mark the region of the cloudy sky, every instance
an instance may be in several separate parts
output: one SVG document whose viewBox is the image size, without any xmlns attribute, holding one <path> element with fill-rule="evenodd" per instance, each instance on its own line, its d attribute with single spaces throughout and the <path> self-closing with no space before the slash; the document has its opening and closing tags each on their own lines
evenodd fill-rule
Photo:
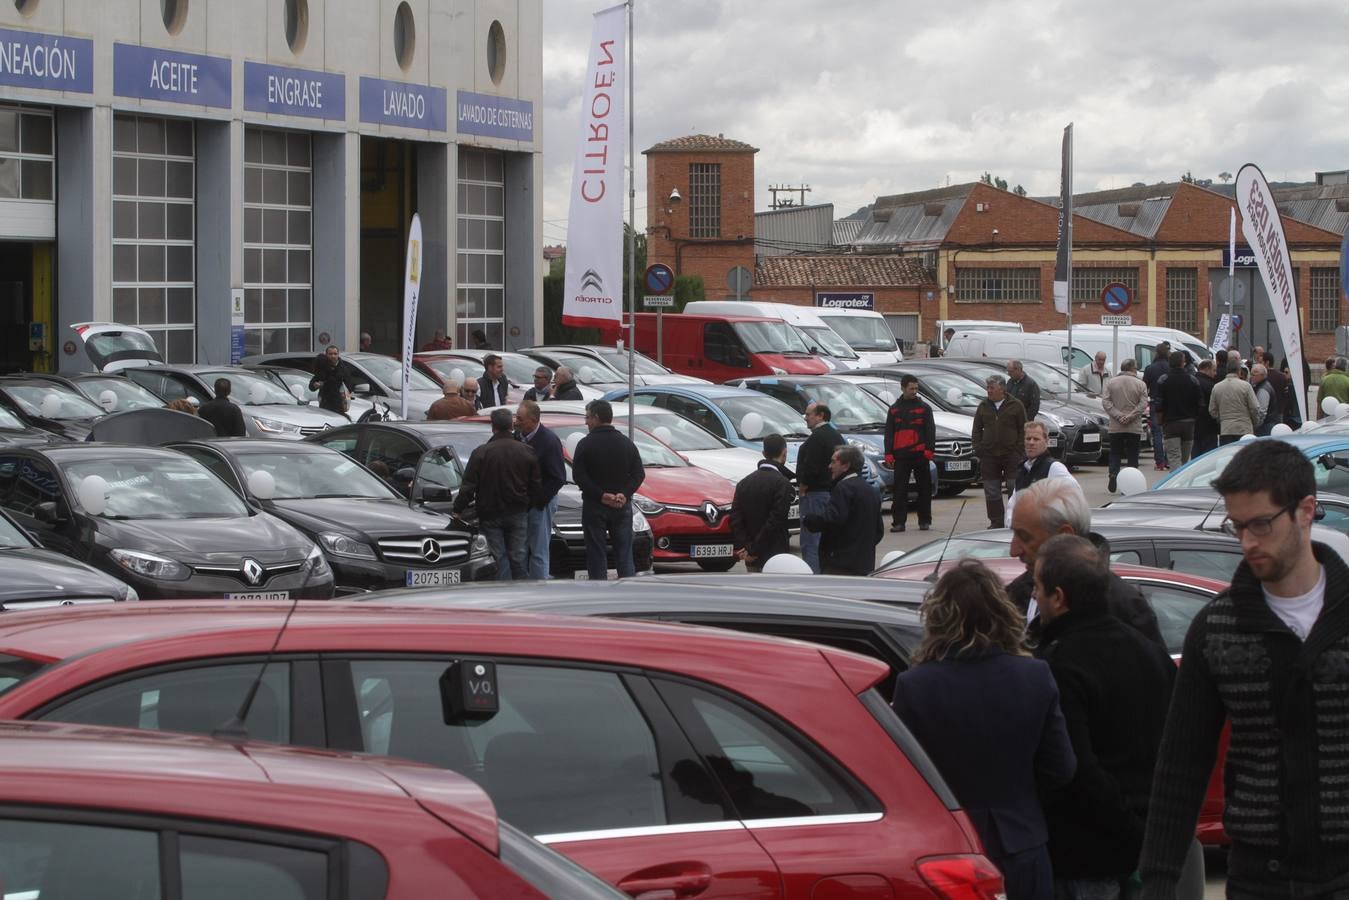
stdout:
<svg viewBox="0 0 1349 900">
<path fill-rule="evenodd" d="M 636 0 L 636 71 L 637 221 L 645 227 L 644 161 L 640 151 L 661 140 L 695 133 L 720 134 L 760 147 L 756 160 L 756 210 L 769 207 L 768 184 L 808 183 L 808 203 L 832 202 L 839 218 L 883 195 L 975 180 L 987 170 L 1040 196 L 1057 192 L 1059 143 L 1064 125 L 1074 122 L 1076 192 L 1178 179 L 1186 170 L 1207 179 L 1256 161 L 1270 180 L 1310 180 L 1315 172 L 1349 167 L 1349 72 L 1341 39 L 1349 30 L 1349 5 L 1340 0 L 1135 0 L 1125 3 L 1090 0 L 948 0 L 938 3 L 883 0 Z M 591 17 L 607 0 L 543 0 L 545 243 L 565 242 L 568 196 Z"/>
</svg>

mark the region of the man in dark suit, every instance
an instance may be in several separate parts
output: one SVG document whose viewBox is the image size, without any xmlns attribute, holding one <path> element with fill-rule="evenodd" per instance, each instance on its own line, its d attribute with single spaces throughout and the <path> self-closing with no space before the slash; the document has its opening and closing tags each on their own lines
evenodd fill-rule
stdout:
<svg viewBox="0 0 1349 900">
<path fill-rule="evenodd" d="M 537 402 L 527 399 L 519 404 L 516 415 L 516 424 L 523 442 L 534 450 L 540 465 L 541 491 L 532 504 L 527 517 L 529 550 L 527 563 L 529 578 L 543 581 L 549 577 L 552 530 L 558 504 L 557 495 L 566 482 L 566 474 L 563 451 L 560 440 L 554 432 L 541 424 L 541 412 Z"/>
<path fill-rule="evenodd" d="M 241 437 L 246 435 L 246 428 L 242 413 L 238 405 L 229 400 L 231 389 L 231 383 L 228 378 L 221 377 L 216 379 L 214 384 L 215 398 L 200 405 L 198 415 L 212 424 L 218 436 L 225 437 Z"/>
<path fill-rule="evenodd" d="M 852 575 L 869 575 L 875 568 L 875 546 L 881 541 L 884 531 L 881 519 L 881 500 L 879 492 L 860 475 L 865 461 L 859 448 L 844 444 L 834 451 L 829 464 L 830 473 L 835 481 L 824 511 L 804 517 L 803 528 L 815 532 L 821 532 L 820 559 L 823 574 Z"/>
<path fill-rule="evenodd" d="M 794 492 L 782 469 L 787 453 L 786 441 L 781 435 L 774 433 L 764 437 L 763 458 L 755 472 L 741 479 L 735 490 L 731 512 L 731 525 L 735 540 L 736 557 L 744 562 L 750 572 L 760 572 L 765 561 L 775 555 L 790 552 L 788 524 L 788 515 Z"/>
<path fill-rule="evenodd" d="M 829 462 L 834 449 L 845 443 L 843 436 L 831 423 L 832 411 L 826 403 L 813 402 L 807 405 L 804 415 L 805 424 L 811 429 L 811 434 L 799 449 L 796 462 L 798 485 L 801 499 L 800 508 L 802 517 L 823 512 L 828 504 L 833 480 L 830 473 Z M 803 528 L 800 537 L 801 556 L 815 574 L 821 574 L 820 550 L 821 536 Z"/>
</svg>

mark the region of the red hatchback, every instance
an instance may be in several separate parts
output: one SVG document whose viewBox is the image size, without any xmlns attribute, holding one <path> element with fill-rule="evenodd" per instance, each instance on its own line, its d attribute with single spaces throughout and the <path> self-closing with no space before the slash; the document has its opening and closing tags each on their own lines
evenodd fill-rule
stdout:
<svg viewBox="0 0 1349 900">
<path fill-rule="evenodd" d="M 942 896 L 992 898 L 1004 889 L 964 814 L 930 762 L 875 688 L 889 669 L 874 659 L 816 645 L 686 626 L 492 612 L 335 603 L 222 603 L 199 600 L 17 613 L 0 617 L 0 716 L 199 732 L 211 732 L 234 715 L 250 685 L 261 685 L 246 721 L 253 738 L 405 757 L 456 770 L 484 786 L 501 816 L 635 897 L 779 898 Z M 471 687 L 489 679 L 491 693 Z"/>
<path fill-rule="evenodd" d="M 6 723 L 0 729 L 0 891 L 10 898 L 268 898 L 373 900 L 441 896 L 481 898 L 622 897 L 609 886 L 498 821 L 493 806 L 477 785 L 455 774 L 395 760 L 354 758 L 293 748 L 220 742 L 208 738 L 45 723 Z"/>
</svg>

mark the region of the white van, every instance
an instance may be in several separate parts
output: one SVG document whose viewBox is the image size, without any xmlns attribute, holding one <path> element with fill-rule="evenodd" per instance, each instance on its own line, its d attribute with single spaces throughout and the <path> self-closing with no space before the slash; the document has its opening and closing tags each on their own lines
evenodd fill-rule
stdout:
<svg viewBox="0 0 1349 900">
<path fill-rule="evenodd" d="M 817 315 L 817 308 L 774 301 L 738 301 L 732 300 L 710 301 L 704 300 L 687 302 L 684 310 L 687 314 L 710 315 L 745 315 L 777 318 L 795 327 L 809 346 L 823 358 L 844 371 L 868 367 L 871 363 L 861 357 L 851 346 Z"/>
<path fill-rule="evenodd" d="M 939 320 L 936 323 L 937 344 L 944 350 L 941 346 L 947 329 L 952 329 L 958 333 L 962 331 L 1008 331 L 1023 332 L 1024 328 L 1020 322 L 1008 322 L 996 320 L 961 319 Z"/>
<path fill-rule="evenodd" d="M 889 325 L 881 314 L 871 310 L 830 307 L 811 307 L 812 311 L 834 331 L 844 339 L 860 357 L 873 365 L 888 365 L 903 361 L 903 355 Z"/>
<path fill-rule="evenodd" d="M 1075 370 L 1091 362 L 1092 355 L 1084 351 L 1078 343 L 1074 333 L 1074 345 L 1070 353 L 1065 338 L 1047 334 L 1006 331 L 960 331 L 949 341 L 944 353 L 946 357 L 989 357 L 997 359 L 1015 358 L 1025 360 L 1035 360 L 1060 366 L 1066 362 Z"/>
<path fill-rule="evenodd" d="M 1213 354 L 1200 338 L 1179 330 L 1153 326 L 1123 326 L 1119 327 L 1119 361 L 1114 358 L 1114 327 L 1091 324 L 1073 327 L 1073 343 L 1093 357 L 1097 351 L 1106 353 L 1108 369 L 1117 373 L 1119 362 L 1132 357 L 1137 363 L 1140 371 L 1146 368 L 1154 359 L 1156 345 L 1164 340 L 1169 341 L 1173 349 L 1187 350 L 1197 363 L 1201 359 L 1212 358 Z M 1066 341 L 1067 329 L 1057 329 L 1040 333 Z"/>
</svg>

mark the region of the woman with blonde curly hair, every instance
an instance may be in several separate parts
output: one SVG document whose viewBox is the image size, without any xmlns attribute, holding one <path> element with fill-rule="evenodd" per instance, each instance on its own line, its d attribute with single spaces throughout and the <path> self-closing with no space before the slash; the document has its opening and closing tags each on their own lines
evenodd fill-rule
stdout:
<svg viewBox="0 0 1349 900">
<path fill-rule="evenodd" d="M 1053 894 L 1053 878 L 1047 846 L 1047 828 L 1038 793 L 1070 782 L 1077 765 L 1059 705 L 1057 686 L 1047 664 L 1031 657 L 1023 646 L 1025 620 L 996 576 L 979 561 L 966 558 L 944 573 L 921 605 L 925 634 L 912 659 L 913 667 L 898 676 L 893 706 L 935 763 L 979 833 L 987 855 L 1003 872 L 1008 900 L 1049 900 Z"/>
</svg>

